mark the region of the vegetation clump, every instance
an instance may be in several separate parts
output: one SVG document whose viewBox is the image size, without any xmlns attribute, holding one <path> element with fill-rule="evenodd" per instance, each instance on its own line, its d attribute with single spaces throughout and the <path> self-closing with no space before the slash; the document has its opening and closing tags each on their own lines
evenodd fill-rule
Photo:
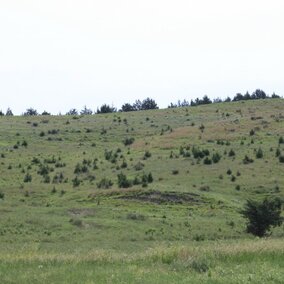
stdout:
<svg viewBox="0 0 284 284">
<path fill-rule="evenodd" d="M 32 181 L 32 176 L 28 173 L 27 173 L 24 178 L 24 182 L 27 183 Z"/>
<path fill-rule="evenodd" d="M 212 160 L 208 157 L 206 157 L 203 161 L 205 165 L 208 165 L 212 164 Z"/>
<path fill-rule="evenodd" d="M 76 174 L 87 173 L 88 171 L 88 167 L 84 164 L 77 163 L 74 170 L 74 174 Z"/>
<path fill-rule="evenodd" d="M 145 160 L 151 157 L 152 155 L 148 149 L 147 151 L 145 151 L 143 158 Z"/>
<path fill-rule="evenodd" d="M 132 137 L 128 137 L 123 140 L 123 144 L 126 146 L 133 144 L 133 143 L 135 140 L 136 139 Z"/>
<path fill-rule="evenodd" d="M 117 175 L 118 181 L 117 181 L 119 189 L 120 188 L 128 188 L 132 186 L 132 182 L 128 179 L 126 175 L 122 173 L 121 173 Z"/>
<path fill-rule="evenodd" d="M 280 163 L 284 163 L 284 156 L 282 155 L 279 156 L 279 161 Z"/>
<path fill-rule="evenodd" d="M 214 153 L 212 156 L 212 159 L 213 163 L 218 163 L 221 159 L 221 155 L 217 152 L 218 153 Z"/>
<path fill-rule="evenodd" d="M 243 164 L 249 164 L 254 162 L 255 161 L 251 158 L 249 158 L 246 154 L 243 160 Z"/>
<path fill-rule="evenodd" d="M 244 217 L 248 219 L 247 232 L 257 236 L 262 237 L 273 227 L 280 226 L 283 221 L 283 217 L 281 217 L 282 202 L 280 198 L 275 198 L 270 200 L 266 197 L 263 201 L 247 200 L 246 204 L 244 208 L 241 213 Z"/>
<path fill-rule="evenodd" d="M 141 162 L 139 161 L 134 167 L 135 170 L 138 171 L 142 170 L 143 169 L 145 165 Z"/>
<path fill-rule="evenodd" d="M 102 178 L 97 184 L 97 187 L 100 189 L 110 189 L 108 188 L 112 187 L 113 183 L 110 179 L 106 178 Z"/>
<path fill-rule="evenodd" d="M 235 152 L 232 148 L 228 153 L 229 158 L 230 157 L 234 157 L 235 156 Z"/>
<path fill-rule="evenodd" d="M 82 182 L 78 177 L 77 175 L 72 181 L 73 187 L 78 187 L 81 183 Z"/>
<path fill-rule="evenodd" d="M 202 150 L 196 147 L 192 147 L 192 151 L 193 157 L 196 159 L 200 159 L 198 158 L 202 159 L 206 156 L 209 156 L 210 155 L 210 151 L 208 149 L 204 149 Z"/>
<path fill-rule="evenodd" d="M 263 158 L 263 152 L 261 148 L 259 148 L 256 153 L 256 158 L 259 159 Z"/>
</svg>

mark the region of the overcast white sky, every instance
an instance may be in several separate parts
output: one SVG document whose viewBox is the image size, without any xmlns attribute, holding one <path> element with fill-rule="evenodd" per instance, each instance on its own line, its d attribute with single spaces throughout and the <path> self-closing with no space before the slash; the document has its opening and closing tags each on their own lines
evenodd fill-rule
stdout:
<svg viewBox="0 0 284 284">
<path fill-rule="evenodd" d="M 41 112 L 45 109 L 53 113 L 65 112 L 74 107 L 80 109 L 85 105 L 93 109 L 105 103 L 120 107 L 122 103 L 143 99 L 149 96 L 157 101 L 160 107 L 165 107 L 170 103 L 184 98 L 188 100 L 207 94 L 210 98 L 232 96 L 237 92 L 253 91 L 257 88 L 261 88 L 270 94 L 275 91 L 278 95 L 284 95 L 284 35 L 284 0 L 278 0 L 170 0 L 8 0 L 0 0 L 0 109 L 5 110 L 10 106 L 15 113 L 21 114 L 27 107 L 33 107 Z"/>
</svg>

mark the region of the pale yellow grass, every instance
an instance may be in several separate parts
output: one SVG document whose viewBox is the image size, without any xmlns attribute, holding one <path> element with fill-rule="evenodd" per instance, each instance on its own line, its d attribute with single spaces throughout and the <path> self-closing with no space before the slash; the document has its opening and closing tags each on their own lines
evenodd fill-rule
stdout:
<svg viewBox="0 0 284 284">
<path fill-rule="evenodd" d="M 95 250 L 84 253 L 58 253 L 42 252 L 35 248 L 31 249 L 23 249 L 16 252 L 2 253 L 0 256 L 0 262 L 13 262 L 17 261 L 32 262 L 52 262 L 75 263 L 92 261 L 112 263 L 117 262 L 123 262 L 127 263 L 135 261 L 157 261 L 169 258 L 173 259 L 186 260 L 193 259 L 205 256 L 232 256 L 244 253 L 267 253 L 272 252 L 283 253 L 284 257 L 284 243 L 283 239 L 255 239 L 251 240 L 241 240 L 233 242 L 221 242 L 192 243 L 187 246 L 176 246 L 172 247 L 160 246 L 146 250 L 145 252 L 133 253 L 130 254 L 104 250 Z"/>
</svg>

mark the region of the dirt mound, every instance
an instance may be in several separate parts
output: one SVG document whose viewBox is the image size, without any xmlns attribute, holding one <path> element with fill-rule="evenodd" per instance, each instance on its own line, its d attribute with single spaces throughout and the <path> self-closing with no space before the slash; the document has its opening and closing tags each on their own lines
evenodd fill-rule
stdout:
<svg viewBox="0 0 284 284">
<path fill-rule="evenodd" d="M 163 204 L 167 203 L 172 204 L 195 203 L 200 203 L 201 197 L 200 199 L 200 195 L 192 193 L 169 192 L 163 192 L 155 190 L 150 191 L 130 192 L 124 195 L 118 197 L 116 197 L 120 199 L 135 200 L 145 202 L 149 202 L 157 204 Z"/>
</svg>

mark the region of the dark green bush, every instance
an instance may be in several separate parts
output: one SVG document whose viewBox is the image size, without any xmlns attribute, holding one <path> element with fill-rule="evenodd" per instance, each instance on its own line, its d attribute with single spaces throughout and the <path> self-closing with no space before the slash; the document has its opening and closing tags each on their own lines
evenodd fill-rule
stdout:
<svg viewBox="0 0 284 284">
<path fill-rule="evenodd" d="M 209 156 L 210 155 L 210 151 L 207 149 L 205 149 L 201 150 L 195 147 L 192 147 L 192 153 L 195 159 L 199 159 L 199 158 L 201 159 L 205 157 L 205 156 Z"/>
<path fill-rule="evenodd" d="M 187 147 L 180 146 L 179 153 L 181 155 L 184 157 L 191 157 L 191 154 L 189 150 L 190 150 L 190 146 L 185 146 Z M 171 152 L 171 154 L 170 158 L 173 158 L 173 152 Z"/>
<path fill-rule="evenodd" d="M 277 147 L 275 156 L 278 157 L 281 155 L 281 151 L 279 147 L 278 149 Z"/>
<path fill-rule="evenodd" d="M 247 164 L 255 162 L 254 161 L 254 160 L 250 158 L 246 155 L 245 156 L 243 160 L 243 164 Z"/>
<path fill-rule="evenodd" d="M 131 181 L 127 179 L 126 175 L 122 173 L 121 173 L 117 175 L 118 179 L 118 184 L 119 188 L 128 188 L 132 186 L 132 182 Z"/>
<path fill-rule="evenodd" d="M 206 157 L 203 162 L 204 162 L 204 164 L 208 165 L 212 164 L 212 160 L 210 158 Z"/>
<path fill-rule="evenodd" d="M 140 176 L 136 176 L 133 181 L 133 185 L 137 185 L 141 184 L 142 181 L 141 180 L 139 177 Z"/>
<path fill-rule="evenodd" d="M 212 156 L 212 159 L 213 163 L 218 163 L 220 161 L 221 157 L 222 156 L 218 153 L 214 153 Z"/>
<path fill-rule="evenodd" d="M 204 241 L 205 240 L 205 236 L 202 234 L 198 234 L 194 236 L 193 239 L 193 240 L 198 241 Z"/>
<path fill-rule="evenodd" d="M 66 166 L 66 164 L 61 162 L 56 162 L 55 165 L 56 168 L 61 168 Z"/>
<path fill-rule="evenodd" d="M 126 146 L 133 144 L 135 140 L 133 137 L 129 137 L 131 138 L 126 138 L 123 140 L 123 144 Z"/>
<path fill-rule="evenodd" d="M 49 175 L 45 175 L 43 179 L 43 182 L 46 183 L 50 183 L 50 176 Z"/>
<path fill-rule="evenodd" d="M 39 170 L 37 172 L 39 175 L 44 176 L 48 174 L 51 170 L 48 165 L 46 165 L 40 164 L 39 166 Z"/>
<path fill-rule="evenodd" d="M 74 172 L 76 174 L 87 173 L 88 171 L 88 167 L 86 165 L 82 165 L 79 163 L 77 163 L 75 167 Z"/>
<path fill-rule="evenodd" d="M 147 150 L 148 151 L 145 151 L 143 159 L 146 160 L 146 159 L 151 157 L 151 153 Z"/>
<path fill-rule="evenodd" d="M 97 183 L 97 187 L 101 189 L 109 189 L 113 184 L 113 183 L 110 179 L 104 178 L 103 177 L 100 181 L 100 182 Z"/>
<path fill-rule="evenodd" d="M 23 148 L 24 147 L 27 147 L 28 145 L 27 141 L 25 139 L 22 143 Z"/>
<path fill-rule="evenodd" d="M 199 190 L 202 191 L 206 192 L 210 191 L 210 187 L 206 185 L 204 185 L 200 187 Z"/>
<path fill-rule="evenodd" d="M 149 173 L 147 177 L 147 179 L 148 183 L 152 183 L 153 182 L 153 178 L 152 173 Z"/>
<path fill-rule="evenodd" d="M 57 129 L 51 129 L 53 130 L 48 130 L 48 134 L 54 135 L 59 133 L 59 130 Z"/>
<path fill-rule="evenodd" d="M 85 165 L 90 166 L 92 161 L 91 160 L 83 159 L 82 164 Z"/>
<path fill-rule="evenodd" d="M 121 163 L 121 168 L 127 168 L 127 163 L 124 159 L 122 165 Z"/>
<path fill-rule="evenodd" d="M 94 170 L 98 169 L 97 162 L 95 161 L 93 161 L 93 170 Z"/>
<path fill-rule="evenodd" d="M 259 159 L 263 158 L 263 152 L 261 148 L 259 148 L 256 153 L 256 158 Z"/>
<path fill-rule="evenodd" d="M 206 260 L 193 260 L 190 266 L 192 269 L 199 273 L 204 273 L 208 271 L 209 270 L 209 266 Z"/>
<path fill-rule="evenodd" d="M 228 154 L 229 157 L 231 157 L 235 156 L 235 151 L 232 149 L 231 149 Z"/>
<path fill-rule="evenodd" d="M 27 173 L 24 178 L 24 181 L 25 183 L 33 181 L 32 180 L 32 176 L 28 173 Z"/>
<path fill-rule="evenodd" d="M 104 155 L 106 160 L 108 161 L 111 160 L 112 156 L 112 152 L 110 149 L 109 151 L 107 150 L 106 149 Z"/>
<path fill-rule="evenodd" d="M 240 213 L 248 220 L 247 227 L 247 232 L 257 236 L 262 237 L 273 227 L 279 226 L 283 223 L 283 218 L 281 215 L 282 202 L 280 198 L 275 198 L 270 200 L 266 197 L 263 201 L 247 200 L 244 208 Z"/>
<path fill-rule="evenodd" d="M 199 128 L 201 131 L 202 132 L 204 132 L 205 127 L 202 123 Z"/>
<path fill-rule="evenodd" d="M 73 187 L 78 187 L 80 185 L 81 181 L 77 176 L 72 180 Z"/>
<path fill-rule="evenodd" d="M 138 171 L 143 169 L 144 168 L 144 164 L 143 163 L 139 161 L 134 167 L 135 170 Z"/>
<path fill-rule="evenodd" d="M 48 158 L 44 159 L 44 162 L 50 164 L 55 164 L 56 162 L 56 157 L 55 159 L 54 155 L 50 158 Z"/>
<path fill-rule="evenodd" d="M 54 184 L 57 183 L 62 183 L 64 180 L 64 176 L 62 172 L 60 173 L 56 173 L 54 177 L 53 178 L 52 184 L 53 182 Z"/>
</svg>

